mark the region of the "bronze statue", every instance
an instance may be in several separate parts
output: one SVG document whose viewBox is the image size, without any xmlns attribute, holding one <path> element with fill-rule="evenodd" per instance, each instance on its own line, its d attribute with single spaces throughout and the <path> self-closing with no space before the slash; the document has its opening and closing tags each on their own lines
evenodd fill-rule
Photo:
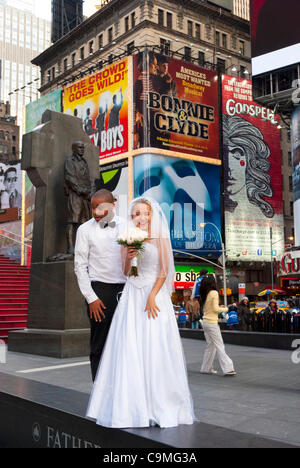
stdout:
<svg viewBox="0 0 300 468">
<path fill-rule="evenodd" d="M 89 168 L 86 159 L 84 158 L 85 146 L 83 142 L 77 141 L 72 144 L 72 148 L 73 154 L 65 160 L 64 169 L 64 188 L 67 199 L 67 226 L 66 230 L 67 244 L 67 252 L 63 254 L 57 254 L 48 258 L 48 262 L 65 261 L 73 258 L 74 254 L 74 241 L 78 227 L 91 219 L 91 204 L 90 206 L 91 195 L 94 188 L 91 181 Z"/>
<path fill-rule="evenodd" d="M 66 253 L 74 255 L 74 239 L 78 226 L 88 221 L 91 217 L 91 211 L 90 204 L 92 187 L 91 182 L 89 168 L 87 162 L 84 158 L 84 142 L 73 142 L 72 148 L 73 152 L 72 156 L 66 159 L 64 168 L 65 190 L 65 194 L 67 197 L 67 207 L 68 211 L 67 224 L 67 242 L 68 248 Z"/>
</svg>

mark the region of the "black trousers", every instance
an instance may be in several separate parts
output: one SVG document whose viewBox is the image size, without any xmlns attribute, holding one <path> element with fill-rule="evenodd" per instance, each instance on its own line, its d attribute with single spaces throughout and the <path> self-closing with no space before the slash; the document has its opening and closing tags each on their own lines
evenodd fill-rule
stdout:
<svg viewBox="0 0 300 468">
<path fill-rule="evenodd" d="M 101 299 L 106 308 L 104 311 L 105 317 L 101 322 L 97 322 L 93 319 L 90 318 L 90 314 L 89 305 L 87 308 L 88 315 L 91 326 L 91 342 L 90 340 L 91 350 L 90 357 L 92 376 L 94 382 L 95 380 L 102 354 L 110 328 L 112 320 L 124 287 L 124 284 L 109 284 L 97 282 L 92 282 L 92 287 L 97 296 Z"/>
</svg>

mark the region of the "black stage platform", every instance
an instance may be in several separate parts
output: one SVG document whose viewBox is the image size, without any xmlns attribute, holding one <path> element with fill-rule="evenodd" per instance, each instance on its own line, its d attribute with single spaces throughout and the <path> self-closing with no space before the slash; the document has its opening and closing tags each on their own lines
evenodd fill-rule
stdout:
<svg viewBox="0 0 300 468">
<path fill-rule="evenodd" d="M 123 430 L 107 429 L 99 426 L 84 417 L 88 402 L 88 395 L 83 393 L 6 374 L 0 372 L 0 447 L 5 448 L 142 448 L 148 449 L 211 448 L 293 448 L 293 446 L 272 440 L 211 425 L 198 422 L 191 426 L 185 426 L 169 429 L 152 428 Z"/>
<path fill-rule="evenodd" d="M 295 340 L 300 340 L 300 334 L 289 334 L 269 333 L 247 332 L 223 330 L 222 328 L 222 334 L 224 343 L 229 344 L 243 346 L 263 348 L 293 351 L 296 348 L 292 346 Z M 203 330 L 180 329 L 181 338 L 192 339 L 205 340 L 204 334 Z"/>
</svg>

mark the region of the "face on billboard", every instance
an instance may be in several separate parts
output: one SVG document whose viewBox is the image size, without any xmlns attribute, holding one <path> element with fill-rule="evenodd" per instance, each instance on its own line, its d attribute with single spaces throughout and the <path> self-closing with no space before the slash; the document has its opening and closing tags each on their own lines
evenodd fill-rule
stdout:
<svg viewBox="0 0 300 468">
<path fill-rule="evenodd" d="M 271 255 L 270 248 L 270 227 L 273 227 L 273 239 L 276 244 L 276 251 L 280 252 L 284 247 L 284 228 L 282 194 L 281 159 L 282 161 L 279 124 L 279 117 L 269 110 L 257 105 L 252 99 L 252 86 L 250 81 L 223 75 L 223 136 L 224 174 L 226 245 L 229 260 L 262 261 L 269 261 Z"/>
<path fill-rule="evenodd" d="M 214 250 L 220 248 L 220 237 L 218 231 L 220 227 L 220 167 L 191 161 L 151 154 L 135 157 L 134 164 L 135 196 L 150 196 L 160 203 L 170 224 L 171 236 L 174 249 L 194 251 Z M 207 225 L 205 230 L 203 225 L 209 222 L 215 224 L 218 229 L 212 225 Z"/>
<path fill-rule="evenodd" d="M 176 60 L 154 52 L 137 54 L 134 58 L 134 88 L 133 92 L 134 100 L 134 150 L 146 147 L 151 147 L 203 157 L 219 159 L 218 106 L 218 75 L 214 72 L 201 68 L 194 64 Z"/>
<path fill-rule="evenodd" d="M 253 74 L 256 75 L 284 67 L 299 62 L 299 51 L 300 41 L 299 30 L 300 2 L 293 0 L 287 0 L 283 2 L 282 0 L 251 0 L 251 30 L 252 42 Z"/>
</svg>

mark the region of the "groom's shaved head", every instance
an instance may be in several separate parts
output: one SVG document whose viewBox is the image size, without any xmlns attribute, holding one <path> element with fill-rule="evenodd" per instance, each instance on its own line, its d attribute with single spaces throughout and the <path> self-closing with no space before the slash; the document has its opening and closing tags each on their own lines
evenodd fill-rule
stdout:
<svg viewBox="0 0 300 468">
<path fill-rule="evenodd" d="M 92 201 L 96 199 L 99 200 L 103 201 L 102 202 L 114 204 L 115 203 L 115 199 L 112 193 L 109 191 L 105 189 L 102 189 L 98 191 L 92 196 Z"/>
</svg>

